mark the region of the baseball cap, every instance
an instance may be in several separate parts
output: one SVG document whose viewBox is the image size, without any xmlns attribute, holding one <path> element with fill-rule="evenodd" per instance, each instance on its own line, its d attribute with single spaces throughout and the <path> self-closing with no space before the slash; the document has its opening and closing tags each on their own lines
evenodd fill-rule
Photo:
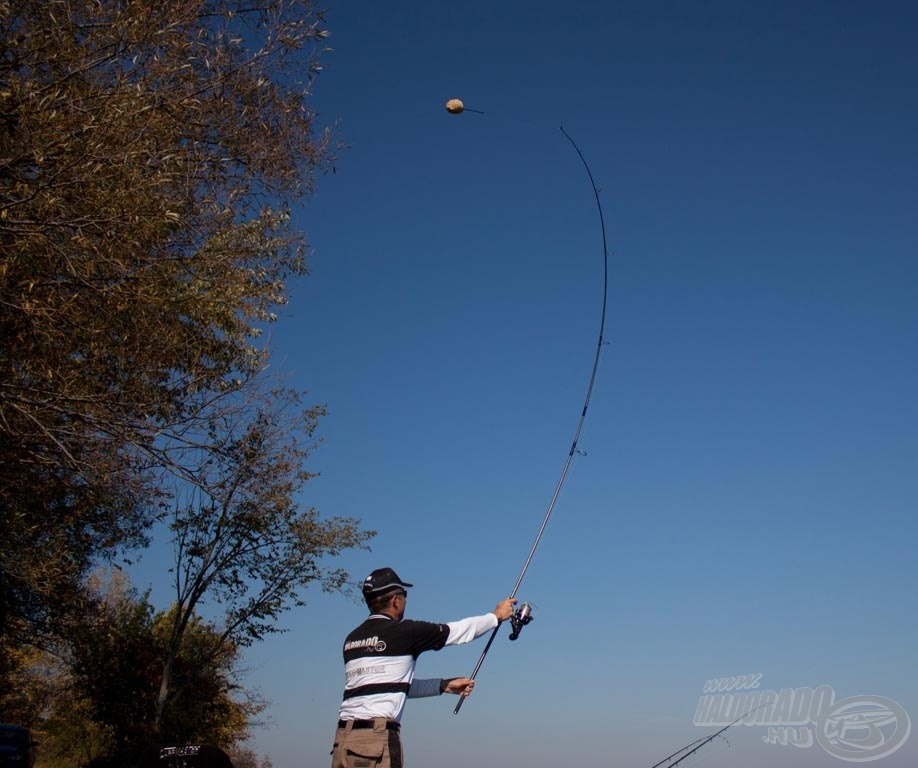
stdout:
<svg viewBox="0 0 918 768">
<path fill-rule="evenodd" d="M 387 567 L 374 570 L 367 576 L 363 583 L 362 591 L 365 598 L 371 598 L 399 588 L 410 588 L 414 585 L 401 580 L 393 569 Z"/>
</svg>

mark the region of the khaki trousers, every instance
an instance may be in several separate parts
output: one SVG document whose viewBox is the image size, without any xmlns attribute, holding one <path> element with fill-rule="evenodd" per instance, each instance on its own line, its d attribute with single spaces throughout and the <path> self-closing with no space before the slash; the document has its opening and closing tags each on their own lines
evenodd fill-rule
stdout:
<svg viewBox="0 0 918 768">
<path fill-rule="evenodd" d="M 353 721 L 348 721 L 345 727 L 340 727 L 336 730 L 335 741 L 332 752 L 332 768 L 402 768 L 403 764 L 399 729 L 386 729 L 388 721 L 384 718 L 373 720 L 373 727 L 353 728 Z"/>
</svg>

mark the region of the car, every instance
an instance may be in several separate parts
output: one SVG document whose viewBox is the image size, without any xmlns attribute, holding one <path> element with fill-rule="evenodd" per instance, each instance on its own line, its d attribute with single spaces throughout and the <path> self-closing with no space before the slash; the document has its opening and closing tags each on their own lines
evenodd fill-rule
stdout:
<svg viewBox="0 0 918 768">
<path fill-rule="evenodd" d="M 0 768 L 32 768 L 35 762 L 37 742 L 33 738 L 28 728 L 12 724 L 0 724 Z"/>
</svg>

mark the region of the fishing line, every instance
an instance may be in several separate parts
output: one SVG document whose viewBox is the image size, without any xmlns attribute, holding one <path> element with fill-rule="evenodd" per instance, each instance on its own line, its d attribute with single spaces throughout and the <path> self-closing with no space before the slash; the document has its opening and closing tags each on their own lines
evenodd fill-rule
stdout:
<svg viewBox="0 0 918 768">
<path fill-rule="evenodd" d="M 597 346 L 583 406 L 571 446 L 552 496 L 520 573 L 509 597 L 514 599 L 526 574 L 546 528 L 574 457 L 591 399 L 598 369 L 602 349 L 604 345 L 604 333 L 607 305 L 608 283 L 608 252 L 605 223 L 598 189 L 588 164 L 581 150 L 569 134 L 561 126 L 560 130 L 577 153 L 589 178 L 598 210 L 602 236 L 603 266 L 603 283 L 602 306 Z M 475 679 L 500 628 L 499 624 L 492 632 L 469 678 Z M 454 710 L 454 714 L 458 713 L 466 698 L 461 696 Z M 524 616 L 523 624 L 528 623 L 530 617 L 528 613 Z M 515 623 L 514 631 L 518 636 L 518 627 Z M 524 604 L 523 609 L 529 608 Z"/>
</svg>

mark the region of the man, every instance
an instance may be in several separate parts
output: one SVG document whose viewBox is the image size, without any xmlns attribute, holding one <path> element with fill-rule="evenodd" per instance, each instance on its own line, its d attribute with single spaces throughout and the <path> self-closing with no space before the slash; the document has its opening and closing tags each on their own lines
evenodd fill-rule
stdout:
<svg viewBox="0 0 918 768">
<path fill-rule="evenodd" d="M 401 580 L 392 568 L 382 568 L 373 571 L 364 582 L 362 590 L 371 615 L 345 638 L 343 649 L 346 682 L 332 754 L 332 768 L 402 768 L 400 721 L 407 698 L 431 696 L 446 693 L 469 696 L 475 683 L 469 678 L 434 679 L 414 679 L 416 660 L 422 652 L 470 642 L 491 630 L 512 616 L 516 599 L 508 598 L 500 602 L 491 613 L 442 624 L 404 619 L 407 591 L 413 585 Z"/>
</svg>

